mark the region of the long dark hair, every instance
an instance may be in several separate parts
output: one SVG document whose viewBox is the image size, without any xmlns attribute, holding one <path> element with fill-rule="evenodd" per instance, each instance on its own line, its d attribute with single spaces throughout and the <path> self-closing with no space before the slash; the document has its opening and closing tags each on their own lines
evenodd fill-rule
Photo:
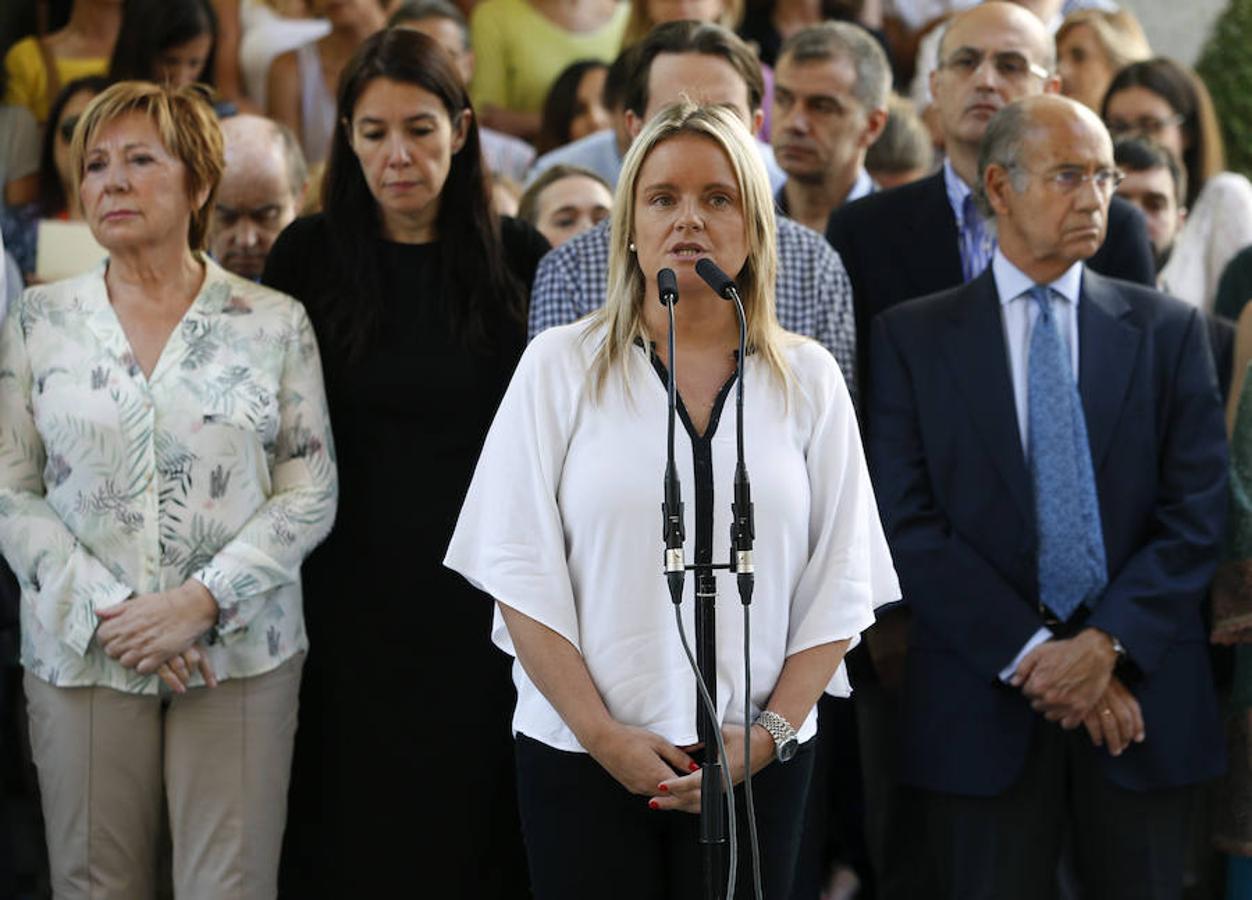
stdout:
<svg viewBox="0 0 1252 900">
<path fill-rule="evenodd" d="M 324 298 L 326 334 L 340 337 L 350 355 L 359 354 L 378 328 L 384 301 L 377 280 L 381 215 L 349 140 L 355 106 L 367 86 L 378 77 L 414 85 L 440 98 L 451 122 L 471 106 L 468 95 L 453 62 L 435 40 L 409 29 L 387 29 L 368 38 L 345 67 L 338 88 L 337 121 L 323 184 L 323 209 L 333 252 L 337 255 L 339 282 Z M 421 299 L 423 303 L 434 305 L 454 337 L 467 347 L 487 348 L 511 338 L 523 327 L 525 293 L 505 264 L 498 217 L 491 208 L 477 125 L 471 114 L 465 144 L 452 158 L 450 170 L 440 193 L 436 222 L 443 283 L 438 297 Z"/>
<path fill-rule="evenodd" d="M 1102 116 L 1107 123 L 1109 101 L 1117 92 L 1133 87 L 1141 87 L 1161 97 L 1183 121 L 1180 127 L 1189 140 L 1181 161 L 1187 175 L 1186 205 L 1191 208 L 1207 180 L 1225 168 L 1224 145 L 1213 104 L 1207 89 L 1197 75 L 1185 66 L 1169 58 L 1158 57 L 1129 64 L 1116 74 L 1106 92 L 1102 106 Z"/>
<path fill-rule="evenodd" d="M 579 90 L 583 79 L 587 72 L 598 69 L 607 70 L 608 66 L 599 60 L 587 59 L 572 63 L 563 70 L 549 89 L 541 114 L 541 123 L 535 146 L 536 152 L 541 155 L 566 144 L 571 140 L 570 128 L 577 111 Z"/>
<path fill-rule="evenodd" d="M 51 104 L 41 146 L 38 205 L 40 218 L 55 218 L 68 209 L 68 202 L 55 162 L 55 144 L 59 128 L 59 121 L 66 105 L 76 95 L 85 91 L 95 95 L 104 91 L 109 84 L 108 78 L 96 75 L 76 79 L 63 87 Z"/>
<path fill-rule="evenodd" d="M 212 85 L 218 38 L 218 23 L 216 14 L 209 0 L 127 0 L 119 33 L 109 67 L 110 80 L 154 80 L 154 68 L 160 53 L 206 34 L 213 40 L 199 81 Z"/>
</svg>

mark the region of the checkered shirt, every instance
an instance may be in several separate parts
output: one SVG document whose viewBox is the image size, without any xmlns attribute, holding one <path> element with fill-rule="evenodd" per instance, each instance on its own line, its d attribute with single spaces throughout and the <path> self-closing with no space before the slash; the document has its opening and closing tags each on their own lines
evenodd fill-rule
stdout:
<svg viewBox="0 0 1252 900">
<path fill-rule="evenodd" d="M 822 235 L 783 217 L 778 217 L 778 269 L 776 285 L 777 315 L 784 329 L 815 339 L 832 353 L 839 364 L 852 397 L 856 398 L 856 347 L 851 283 L 839 256 Z M 532 290 L 529 320 L 529 337 L 554 326 L 570 323 L 602 306 L 607 286 L 609 249 L 609 221 L 605 222 L 550 251 L 540 262 Z"/>
</svg>

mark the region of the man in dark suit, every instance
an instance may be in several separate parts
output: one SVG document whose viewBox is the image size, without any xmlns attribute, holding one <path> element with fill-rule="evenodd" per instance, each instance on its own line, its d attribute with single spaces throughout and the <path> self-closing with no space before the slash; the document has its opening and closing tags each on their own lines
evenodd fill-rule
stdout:
<svg viewBox="0 0 1252 900">
<path fill-rule="evenodd" d="M 1215 565 L 1224 522 L 1227 462 L 1223 416 L 1202 319 L 1197 310 L 1150 289 L 1101 277 L 1084 266 L 1103 238 L 1109 200 L 1117 180 L 1108 134 L 1092 112 L 1062 97 L 1035 97 L 1007 106 L 989 124 L 978 168 L 987 213 L 994 215 L 999 243 L 992 264 L 972 283 L 887 310 L 875 322 L 868 458 L 905 598 L 914 612 L 905 693 L 903 779 L 926 794 L 929 857 L 939 878 L 938 896 L 969 900 L 1051 898 L 1063 836 L 1069 830 L 1084 895 L 1103 899 L 1181 897 L 1190 787 L 1219 773 L 1224 761 L 1200 607 Z"/>
<path fill-rule="evenodd" d="M 852 282 L 861 386 L 870 369 L 868 339 L 872 317 L 899 303 L 967 282 L 984 270 L 994 247 L 994 236 L 972 203 L 979 147 L 989 119 L 998 109 L 1018 98 L 1059 91 L 1054 41 L 1043 23 L 1019 4 L 988 1 L 955 16 L 948 25 L 939 52 L 939 65 L 931 77 L 931 87 L 948 157 L 939 172 L 920 181 L 866 197 L 836 211 L 827 229 L 828 239 L 841 256 Z M 1150 285 L 1155 284 L 1152 250 L 1141 214 L 1119 199 L 1110 209 L 1106 240 L 1089 262 L 1089 267 L 1102 274 Z"/>
<path fill-rule="evenodd" d="M 917 182 L 872 195 L 835 210 L 826 235 L 840 255 L 852 281 L 859 383 L 864 393 L 872 376 L 870 328 L 874 316 L 902 302 L 969 282 L 986 268 L 995 247 L 995 234 L 972 203 L 979 147 L 992 114 L 1015 99 L 1059 91 L 1054 40 L 1042 21 L 1021 6 L 992 0 L 955 15 L 947 25 L 931 87 L 948 158 L 939 173 Z M 867 634 L 864 649 L 849 656 L 848 664 L 857 688 L 855 700 L 864 768 L 867 832 L 881 900 L 908 900 L 928 894 L 916 857 L 920 820 L 909 790 L 901 788 L 890 749 L 898 742 L 900 682 L 909 612 L 904 606 L 881 614 L 878 625 Z M 1154 283 L 1153 253 L 1141 215 L 1119 200 L 1110 208 L 1106 240 L 1088 264 L 1097 272 L 1149 285 Z"/>
</svg>

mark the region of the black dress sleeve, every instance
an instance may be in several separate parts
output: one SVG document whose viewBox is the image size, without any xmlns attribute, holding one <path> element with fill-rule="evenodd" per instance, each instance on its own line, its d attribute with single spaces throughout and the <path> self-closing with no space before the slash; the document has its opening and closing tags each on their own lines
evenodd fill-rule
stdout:
<svg viewBox="0 0 1252 900">
<path fill-rule="evenodd" d="M 528 223 L 521 220 L 508 217 L 501 217 L 501 236 L 506 266 L 524 287 L 526 297 L 528 301 L 539 262 L 551 248 L 546 238 Z"/>
</svg>

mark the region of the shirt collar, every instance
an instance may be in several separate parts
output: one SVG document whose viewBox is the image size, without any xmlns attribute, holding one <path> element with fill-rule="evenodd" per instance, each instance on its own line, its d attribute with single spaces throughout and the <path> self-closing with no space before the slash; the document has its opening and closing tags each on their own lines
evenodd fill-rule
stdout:
<svg viewBox="0 0 1252 900">
<path fill-rule="evenodd" d="M 1006 258 L 998 246 L 993 256 L 991 268 L 1002 307 L 1031 289 L 1035 282 Z M 1083 263 L 1080 259 L 1047 286 L 1053 291 L 1076 306 L 1079 301 L 1083 268 Z"/>
<path fill-rule="evenodd" d="M 875 189 L 875 185 L 867 170 L 863 167 L 861 167 L 853 184 L 849 192 L 843 201 L 845 204 L 859 199 L 873 193 Z"/>
</svg>

